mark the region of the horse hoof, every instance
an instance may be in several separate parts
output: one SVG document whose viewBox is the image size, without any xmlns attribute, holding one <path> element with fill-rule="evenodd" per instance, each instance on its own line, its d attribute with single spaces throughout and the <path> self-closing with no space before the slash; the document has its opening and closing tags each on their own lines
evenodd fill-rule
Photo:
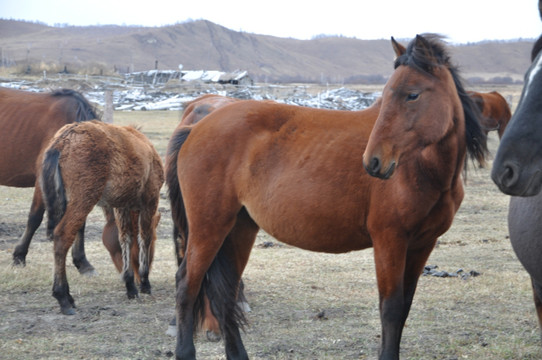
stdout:
<svg viewBox="0 0 542 360">
<path fill-rule="evenodd" d="M 89 265 L 89 266 L 80 267 L 78 270 L 80 274 L 85 276 L 90 277 L 98 276 L 98 272 L 95 270 L 93 266 Z"/>
<path fill-rule="evenodd" d="M 150 284 L 146 286 L 144 286 L 142 285 L 140 289 L 141 293 L 148 294 L 150 295 L 151 293 L 151 288 Z"/>
<path fill-rule="evenodd" d="M 134 292 L 127 292 L 127 295 L 128 299 L 138 299 L 139 297 L 138 292 L 136 291 Z"/>
<path fill-rule="evenodd" d="M 24 258 L 14 257 L 13 260 L 13 266 L 21 267 L 25 267 L 26 263 Z"/>
<path fill-rule="evenodd" d="M 67 315 L 75 315 L 75 313 L 76 313 L 74 308 L 72 307 L 68 307 L 64 308 L 61 308 L 61 310 L 62 314 Z"/>
<path fill-rule="evenodd" d="M 173 337 L 176 337 L 177 335 L 177 329 L 175 325 L 168 325 L 168 328 L 166 332 L 166 335 Z"/>
<path fill-rule="evenodd" d="M 221 339 L 221 335 L 214 332 L 210 330 L 207 330 L 206 333 L 207 340 L 211 342 L 219 342 Z"/>
</svg>

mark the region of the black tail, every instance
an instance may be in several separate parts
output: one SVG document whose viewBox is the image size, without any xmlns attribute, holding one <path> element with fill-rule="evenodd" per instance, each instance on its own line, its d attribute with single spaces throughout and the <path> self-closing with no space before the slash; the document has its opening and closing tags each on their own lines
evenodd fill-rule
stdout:
<svg viewBox="0 0 542 360">
<path fill-rule="evenodd" d="M 51 239 L 56 226 L 60 221 L 65 213 L 67 201 L 64 186 L 61 175 L 61 171 L 59 165 L 60 151 L 54 148 L 50 148 L 45 154 L 42 167 L 40 182 L 41 187 L 48 216 L 47 234 Z"/>
<path fill-rule="evenodd" d="M 96 108 L 80 93 L 76 91 L 69 89 L 61 89 L 53 92 L 52 95 L 54 97 L 66 97 L 72 100 L 75 111 L 75 122 L 79 122 L 91 120 L 95 119 L 100 120 L 101 116 L 98 112 Z"/>
<path fill-rule="evenodd" d="M 194 306 L 194 315 L 196 327 L 200 325 L 205 317 L 204 296 L 210 300 L 212 314 L 217 318 L 223 334 L 230 334 L 235 333 L 237 328 L 243 328 L 246 323 L 246 319 L 242 310 L 239 306 L 237 300 L 239 299 L 246 300 L 243 293 L 239 286 L 239 276 L 233 266 L 231 253 L 232 249 L 230 237 L 227 236 L 222 246 L 208 271 L 205 277 L 199 294 Z M 174 228 L 174 243 L 178 260 L 183 274 L 186 264 L 182 259 L 179 250 L 184 254 L 188 239 L 189 232 L 185 209 L 177 173 L 177 160 L 180 149 L 190 134 L 191 127 L 185 127 L 174 133 L 168 145 L 166 160 L 166 178 Z"/>
<path fill-rule="evenodd" d="M 168 187 L 168 196 L 170 201 L 173 224 L 173 239 L 178 265 L 181 263 L 188 235 L 188 226 L 179 181 L 177 175 L 177 160 L 179 151 L 190 133 L 191 127 L 182 128 L 173 134 L 168 144 L 165 167 L 166 169 L 165 179 Z"/>
<path fill-rule="evenodd" d="M 228 235 L 225 240 L 222 246 L 203 280 L 202 288 L 195 306 L 195 316 L 201 316 L 202 320 L 204 316 L 203 296 L 207 296 L 211 306 L 211 311 L 218 321 L 222 332 L 226 336 L 235 334 L 239 328 L 243 329 L 247 323 L 245 315 L 239 304 L 239 300 L 246 301 L 243 292 L 243 286 L 240 287 L 239 275 L 233 265 L 232 257 L 229 253 L 232 249 L 230 235 Z M 202 306 L 198 309 L 199 303 Z"/>
</svg>

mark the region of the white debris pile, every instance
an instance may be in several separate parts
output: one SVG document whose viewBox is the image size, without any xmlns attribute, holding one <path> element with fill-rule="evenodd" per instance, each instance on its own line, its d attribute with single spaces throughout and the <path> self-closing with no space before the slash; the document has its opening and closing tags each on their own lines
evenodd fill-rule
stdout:
<svg viewBox="0 0 542 360">
<path fill-rule="evenodd" d="M 380 94 L 378 93 L 366 93 L 345 88 L 330 90 L 315 95 L 311 95 L 307 93 L 301 94 L 297 93 L 280 98 L 270 94 L 263 93 L 257 89 L 247 87 L 236 89 L 232 91 L 213 91 L 197 92 L 189 94 L 184 94 L 161 92 L 144 92 L 140 89 L 132 90 L 115 91 L 113 98 L 114 106 L 116 110 L 182 110 L 187 103 L 205 94 L 214 93 L 226 96 L 242 99 L 267 100 L 272 100 L 283 103 L 301 106 L 327 109 L 348 110 L 361 110 L 371 105 Z M 90 100 L 103 106 L 104 102 L 103 92 L 89 92 L 87 95 Z"/>
<path fill-rule="evenodd" d="M 278 90 L 272 87 L 246 86 L 234 86 L 218 90 L 213 87 L 186 92 L 161 90 L 151 87 L 141 87 L 132 85 L 108 90 L 113 92 L 113 105 L 115 110 L 123 111 L 168 110 L 178 111 L 183 109 L 187 103 L 205 94 L 217 94 L 241 99 L 272 100 L 283 103 L 301 106 L 326 109 L 349 110 L 360 110 L 370 106 L 381 93 L 367 93 L 343 87 L 331 90 L 327 90 L 314 95 L 298 88 L 292 88 L 290 92 L 287 87 L 282 87 Z M 88 100 L 100 106 L 105 107 L 105 93 L 107 87 L 95 86 L 84 90 L 74 89 L 83 93 Z M 51 89 L 32 85 L 27 82 L 0 82 L 0 86 L 24 89 L 28 91 L 48 91 Z"/>
<path fill-rule="evenodd" d="M 371 105 L 380 95 L 380 93 L 366 93 L 341 87 L 341 88 L 330 90 L 320 93 L 316 96 L 308 96 L 302 97 L 298 96 L 294 96 L 284 99 L 284 103 L 292 104 L 309 107 L 342 110 L 350 110 L 354 111 L 363 109 Z"/>
</svg>

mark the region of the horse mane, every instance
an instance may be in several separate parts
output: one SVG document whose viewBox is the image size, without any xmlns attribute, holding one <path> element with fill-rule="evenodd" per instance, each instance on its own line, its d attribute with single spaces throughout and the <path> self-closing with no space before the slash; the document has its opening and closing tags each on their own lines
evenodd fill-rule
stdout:
<svg viewBox="0 0 542 360">
<path fill-rule="evenodd" d="M 76 111 L 76 117 L 75 122 L 78 122 L 96 119 L 101 121 L 101 116 L 95 106 L 91 105 L 89 101 L 80 93 L 74 90 L 70 89 L 59 89 L 52 92 L 50 96 L 57 97 L 64 97 L 69 98 L 75 101 Z"/>
<path fill-rule="evenodd" d="M 417 35 L 415 39 L 409 43 L 404 54 L 395 59 L 394 68 L 403 65 L 414 67 L 418 70 L 433 76 L 435 67 L 445 66 L 450 72 L 454 81 L 464 111 L 465 123 L 465 134 L 468 156 L 465 160 L 467 163 L 468 158 L 479 163 L 480 166 L 484 166 L 486 157 L 488 153 L 487 142 L 487 136 L 483 130 L 480 121 L 482 115 L 480 109 L 478 108 L 465 89 L 457 67 L 450 63 L 450 57 L 442 36 L 435 34 L 425 34 L 421 35 Z M 464 171 L 467 171 L 467 164 L 465 164 Z"/>
</svg>

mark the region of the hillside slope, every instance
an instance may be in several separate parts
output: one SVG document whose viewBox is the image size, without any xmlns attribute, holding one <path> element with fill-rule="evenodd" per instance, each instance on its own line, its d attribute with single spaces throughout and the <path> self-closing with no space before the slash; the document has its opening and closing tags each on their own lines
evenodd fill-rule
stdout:
<svg viewBox="0 0 542 360">
<path fill-rule="evenodd" d="M 11 20 L 0 20 L 2 65 L 26 68 L 30 65 L 34 71 L 38 68 L 65 68 L 74 72 L 89 69 L 110 72 L 142 71 L 152 69 L 177 69 L 181 63 L 184 69 L 194 70 L 201 69 L 228 71 L 239 69 L 247 70 L 256 82 L 323 82 L 338 83 L 355 81 L 368 82 L 380 81 L 391 73 L 394 55 L 389 40 L 365 40 L 341 37 L 324 37 L 311 40 L 301 40 L 260 35 L 234 31 L 205 20 L 201 20 L 161 27 L 136 27 L 124 26 L 52 27 L 40 24 Z M 465 78 L 480 77 L 486 79 L 498 76 L 521 79 L 529 64 L 529 55 L 534 39 L 505 42 L 486 42 L 452 47 L 452 55 L 455 62 L 459 64 Z M 407 39 L 400 41 L 406 43 Z"/>
</svg>

